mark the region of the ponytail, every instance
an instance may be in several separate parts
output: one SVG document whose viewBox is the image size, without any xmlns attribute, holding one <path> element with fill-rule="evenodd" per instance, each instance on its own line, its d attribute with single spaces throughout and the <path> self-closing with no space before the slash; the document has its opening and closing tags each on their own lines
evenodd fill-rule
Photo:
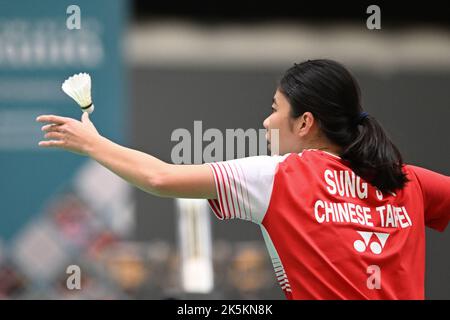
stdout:
<svg viewBox="0 0 450 320">
<path fill-rule="evenodd" d="M 389 138 L 382 127 L 377 120 L 369 115 L 367 115 L 361 119 L 357 125 L 358 132 L 354 141 L 346 147 L 341 155 L 342 158 L 349 161 L 353 171 L 383 192 L 393 192 L 398 189 L 402 189 L 408 180 L 405 174 L 402 170 L 403 164 L 402 156 L 398 149 Z"/>
</svg>

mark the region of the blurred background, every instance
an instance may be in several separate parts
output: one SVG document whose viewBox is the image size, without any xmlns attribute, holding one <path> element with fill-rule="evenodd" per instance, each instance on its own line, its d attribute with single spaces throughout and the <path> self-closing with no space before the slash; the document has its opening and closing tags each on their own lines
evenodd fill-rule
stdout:
<svg viewBox="0 0 450 320">
<path fill-rule="evenodd" d="M 365 109 L 379 120 L 402 152 L 406 162 L 450 175 L 449 120 L 450 114 L 450 25 L 444 4 L 429 2 L 398 5 L 378 3 L 381 13 L 381 29 L 369 29 L 366 23 L 371 14 L 365 11 L 371 3 L 344 4 L 337 2 L 315 4 L 308 1 L 265 3 L 260 2 L 211 4 L 113 0 L 77 1 L 42 0 L 38 1 L 0 1 L 0 299 L 283 299 L 258 225 L 243 221 L 218 221 L 204 203 L 158 198 L 139 191 L 87 158 L 58 150 L 37 149 L 37 143 L 42 137 L 40 125 L 33 121 L 37 115 L 51 113 L 77 118 L 81 116 L 79 107 L 61 91 L 62 81 L 74 73 L 87 72 L 92 75 L 92 93 L 96 108 L 91 119 L 103 135 L 119 143 L 151 154 L 170 162 L 172 148 L 178 143 L 170 138 L 175 129 L 184 128 L 193 133 L 194 121 L 202 120 L 203 129 L 216 128 L 223 132 L 228 128 L 259 129 L 269 112 L 277 81 L 287 67 L 307 59 L 326 58 L 338 60 L 350 68 L 359 80 Z M 450 234 L 427 230 L 426 295 L 427 299 L 450 299 Z M 81 268 L 81 290 L 67 290 L 70 264 Z M 70 29 L 76 12 L 67 9 L 71 4 L 79 7 L 80 28 Z"/>
</svg>

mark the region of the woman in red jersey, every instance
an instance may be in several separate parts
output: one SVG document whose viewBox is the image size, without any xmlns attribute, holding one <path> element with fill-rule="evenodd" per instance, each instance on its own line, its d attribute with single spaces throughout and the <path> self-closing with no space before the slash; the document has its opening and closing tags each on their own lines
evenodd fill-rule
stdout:
<svg viewBox="0 0 450 320">
<path fill-rule="evenodd" d="M 265 129 L 279 129 L 278 155 L 259 156 L 200 165 L 175 165 L 166 163 L 150 155 L 118 145 L 99 134 L 85 112 L 80 120 L 50 115 L 39 116 L 37 121 L 51 123 L 42 127 L 49 139 L 38 144 L 43 147 L 56 147 L 90 157 L 140 189 L 159 197 L 206 198 L 218 219 L 236 218 L 253 221 L 259 225 L 271 257 L 280 286 L 288 299 L 423 299 L 425 266 L 425 226 L 441 231 L 448 225 L 450 213 L 450 177 L 418 167 L 404 164 L 400 153 L 374 118 L 362 110 L 358 84 L 348 70 L 339 63 L 329 60 L 308 60 L 287 70 L 280 82 L 273 99 L 272 113 L 264 122 Z M 272 137 L 268 133 L 267 140 L 273 145 Z"/>
</svg>

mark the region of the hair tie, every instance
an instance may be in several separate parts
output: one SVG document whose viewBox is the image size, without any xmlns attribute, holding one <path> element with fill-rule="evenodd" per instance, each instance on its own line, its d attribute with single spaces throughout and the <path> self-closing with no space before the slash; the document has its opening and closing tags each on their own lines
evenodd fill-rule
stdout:
<svg viewBox="0 0 450 320">
<path fill-rule="evenodd" d="M 361 123 L 364 119 L 368 117 L 368 113 L 366 112 L 361 112 L 358 117 L 356 123 L 357 125 L 361 124 Z"/>
</svg>

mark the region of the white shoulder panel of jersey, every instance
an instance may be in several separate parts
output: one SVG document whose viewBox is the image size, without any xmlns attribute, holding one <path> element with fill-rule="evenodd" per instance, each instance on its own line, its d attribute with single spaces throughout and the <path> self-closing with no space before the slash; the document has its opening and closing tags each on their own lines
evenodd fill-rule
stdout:
<svg viewBox="0 0 450 320">
<path fill-rule="evenodd" d="M 252 221 L 259 224 L 261 223 L 267 210 L 271 197 L 276 169 L 278 164 L 286 159 L 291 154 L 287 154 L 282 156 L 258 156 L 207 164 L 213 169 L 218 197 L 216 201 L 209 201 L 211 207 L 219 219 L 229 219 L 238 218 Z"/>
</svg>

